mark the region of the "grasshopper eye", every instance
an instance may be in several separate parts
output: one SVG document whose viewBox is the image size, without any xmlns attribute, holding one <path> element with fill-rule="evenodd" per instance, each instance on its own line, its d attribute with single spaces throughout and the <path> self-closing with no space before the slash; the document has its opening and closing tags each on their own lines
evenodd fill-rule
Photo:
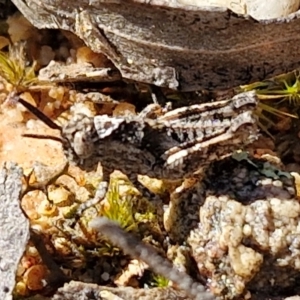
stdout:
<svg viewBox="0 0 300 300">
<path fill-rule="evenodd" d="M 94 146 L 92 142 L 91 144 L 90 138 L 88 133 L 84 132 L 77 131 L 74 136 L 73 145 L 73 147 L 74 151 L 79 158 L 87 158 L 91 156 L 94 152 Z"/>
</svg>

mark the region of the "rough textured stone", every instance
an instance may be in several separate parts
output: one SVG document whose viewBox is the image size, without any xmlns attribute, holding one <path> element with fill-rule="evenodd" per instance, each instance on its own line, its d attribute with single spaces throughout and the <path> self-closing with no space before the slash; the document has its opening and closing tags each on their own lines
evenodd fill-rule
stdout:
<svg viewBox="0 0 300 300">
<path fill-rule="evenodd" d="M 25 249 L 25 247 L 29 239 L 29 222 L 22 212 L 19 204 L 19 200 L 22 184 L 21 180 L 22 174 L 21 168 L 12 163 L 6 163 L 0 172 L 0 254 L 0 299 L 7 300 L 12 299 L 12 292 L 15 285 L 15 275 L 19 261 Z"/>
</svg>

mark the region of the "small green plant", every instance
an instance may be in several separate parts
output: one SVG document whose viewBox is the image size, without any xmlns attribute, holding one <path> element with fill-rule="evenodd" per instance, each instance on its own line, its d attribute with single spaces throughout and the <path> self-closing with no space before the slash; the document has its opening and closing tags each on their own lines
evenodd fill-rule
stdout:
<svg viewBox="0 0 300 300">
<path fill-rule="evenodd" d="M 107 199 L 107 206 L 103 207 L 102 214 L 104 216 L 119 223 L 122 228 L 127 231 L 137 231 L 137 223 L 134 218 L 133 207 L 133 202 L 130 196 L 121 197 L 119 191 L 119 183 L 117 179 L 112 179 L 110 183 L 110 188 L 108 192 Z"/>
<path fill-rule="evenodd" d="M 277 104 L 275 102 L 272 106 L 272 104 L 267 104 L 260 101 L 255 112 L 258 117 L 258 124 L 261 129 L 271 137 L 272 137 L 268 129 L 272 127 L 276 126 L 276 123 L 272 121 L 271 115 L 283 119 L 286 117 L 294 118 L 298 118 L 296 115 L 288 113 L 284 111 L 280 110 L 280 108 L 273 107 Z"/>
<path fill-rule="evenodd" d="M 300 104 L 300 74 L 298 70 L 289 73 L 280 75 L 275 77 L 271 80 L 267 80 L 262 82 L 255 83 L 240 87 L 244 90 L 251 90 L 255 89 L 258 97 L 261 100 L 274 100 L 279 99 L 285 101 L 289 101 L 290 104 L 295 105 Z"/>
<path fill-rule="evenodd" d="M 270 135 L 267 129 L 275 125 L 272 119 L 272 115 L 283 119 L 287 117 L 292 118 L 298 118 L 298 116 L 293 113 L 286 112 L 286 102 L 288 102 L 289 108 L 291 112 L 296 111 L 300 102 L 300 75 L 299 71 L 295 71 L 277 76 L 272 79 L 243 86 L 241 86 L 239 91 L 246 91 L 255 90 L 258 98 L 260 100 L 257 108 L 256 113 L 259 118 L 259 125 L 264 131 Z"/>
<path fill-rule="evenodd" d="M 10 46 L 8 53 L 0 51 L 0 76 L 3 80 L 12 85 L 15 92 L 22 92 L 28 89 L 28 87 L 35 83 L 37 80 L 34 69 L 35 69 L 35 64 L 28 66 L 26 64 L 23 45 L 18 44 L 14 46 Z"/>
<path fill-rule="evenodd" d="M 160 288 L 164 287 L 168 287 L 169 283 L 169 280 L 166 278 L 160 275 L 154 274 L 152 277 L 152 279 L 150 283 L 151 286 L 154 287 L 158 287 Z"/>
<path fill-rule="evenodd" d="M 110 243 L 105 241 L 101 241 L 100 245 L 94 250 L 92 251 L 87 251 L 93 254 L 93 256 L 100 257 L 106 256 L 107 257 L 112 257 L 120 254 L 120 249 L 114 246 Z"/>
</svg>

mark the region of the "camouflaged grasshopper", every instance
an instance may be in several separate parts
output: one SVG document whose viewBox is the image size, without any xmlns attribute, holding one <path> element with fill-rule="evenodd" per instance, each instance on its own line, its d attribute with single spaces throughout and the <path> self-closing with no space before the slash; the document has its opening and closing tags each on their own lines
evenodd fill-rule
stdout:
<svg viewBox="0 0 300 300">
<path fill-rule="evenodd" d="M 19 100 L 28 110 L 50 127 L 60 131 L 60 137 L 44 136 L 33 134 L 25 134 L 26 137 L 53 139 L 61 143 L 67 160 L 85 170 L 90 170 L 97 167 L 99 161 L 103 168 L 103 180 L 100 198 L 105 196 L 110 174 L 115 170 L 121 170 L 134 184 L 138 183 L 137 178 L 138 174 L 160 179 L 175 180 L 188 178 L 213 161 L 219 160 L 229 155 L 233 152 L 254 140 L 257 136 L 257 122 L 254 112 L 257 102 L 254 92 L 246 92 L 236 95 L 233 99 L 203 104 L 198 104 L 171 110 L 160 116 L 150 118 L 147 113 L 142 112 L 135 116 L 126 116 L 114 117 L 106 115 L 91 117 L 81 113 L 75 115 L 66 125 L 61 127 L 48 118 L 40 111 L 22 99 Z"/>
</svg>

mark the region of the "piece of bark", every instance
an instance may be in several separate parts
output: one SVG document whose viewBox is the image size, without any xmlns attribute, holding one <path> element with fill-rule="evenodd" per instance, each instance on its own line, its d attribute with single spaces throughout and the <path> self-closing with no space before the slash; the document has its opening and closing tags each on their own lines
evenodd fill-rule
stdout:
<svg viewBox="0 0 300 300">
<path fill-rule="evenodd" d="M 5 163 L 0 172 L 0 254 L 0 300 L 12 300 L 12 294 L 15 284 L 15 277 L 19 261 L 21 258 L 30 236 L 29 229 L 29 222 L 20 207 L 20 195 L 22 187 L 22 169 L 14 163 Z"/>
<path fill-rule="evenodd" d="M 300 10 L 285 17 L 269 20 L 263 20 L 257 21 L 246 15 L 247 11 L 240 11 L 244 16 L 238 15 L 224 7 L 193 6 L 181 4 L 177 1 L 157 0 L 76 0 L 70 1 L 46 0 L 12 0 L 18 8 L 30 22 L 39 28 L 57 28 L 73 32 L 79 37 L 95 52 L 104 53 L 115 65 L 119 70 L 123 78 L 184 91 L 192 91 L 204 89 L 221 90 L 244 84 L 262 80 L 286 72 L 291 71 L 299 66 L 300 55 L 298 51 L 300 40 L 297 30 L 300 24 Z M 261 18 L 265 17 L 261 7 Z M 265 19 L 269 19 L 266 13 Z"/>
<path fill-rule="evenodd" d="M 67 65 L 63 65 L 62 63 L 51 61 L 48 66 L 40 70 L 39 76 L 39 80 L 43 81 L 62 82 L 70 82 L 91 81 L 108 82 L 121 80 L 121 76 L 117 70 L 109 68 L 94 68 L 91 64 L 87 63 L 83 63 L 79 64 L 75 63 Z"/>
</svg>

